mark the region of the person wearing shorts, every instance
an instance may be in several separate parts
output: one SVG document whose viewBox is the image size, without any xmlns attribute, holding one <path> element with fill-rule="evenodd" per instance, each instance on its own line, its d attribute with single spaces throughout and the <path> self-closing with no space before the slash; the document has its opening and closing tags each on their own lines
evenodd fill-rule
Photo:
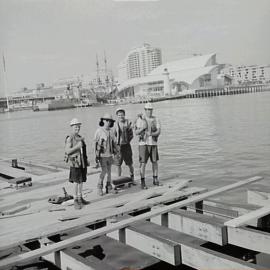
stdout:
<svg viewBox="0 0 270 270">
<path fill-rule="evenodd" d="M 121 176 L 122 172 L 122 166 L 123 160 L 128 167 L 129 167 L 130 175 L 133 185 L 136 185 L 134 181 L 134 171 L 132 155 L 132 149 L 130 143 L 133 138 L 133 135 L 132 124 L 129 120 L 125 118 L 125 110 L 121 108 L 116 109 L 117 120 L 114 125 L 114 130 L 116 138 L 116 143 L 118 147 L 118 153 L 115 157 L 115 165 L 117 166 L 118 176 Z"/>
<path fill-rule="evenodd" d="M 82 194 L 83 183 L 87 181 L 87 166 L 89 165 L 87 157 L 85 139 L 79 135 L 81 126 L 81 122 L 76 118 L 71 120 L 70 125 L 72 130 L 71 134 L 66 137 L 65 144 L 65 161 L 69 164 L 70 168 L 69 181 L 74 184 L 74 209 L 81 209 L 83 205 L 90 203 L 83 199 Z"/>
<path fill-rule="evenodd" d="M 145 182 L 145 172 L 146 164 L 150 158 L 152 164 L 153 180 L 153 185 L 160 185 L 158 178 L 158 162 L 159 158 L 158 151 L 158 138 L 161 132 L 161 127 L 159 119 L 153 115 L 153 107 L 151 103 L 147 103 L 144 108 L 145 110 L 145 115 L 139 115 L 139 116 L 135 124 L 135 132 L 139 137 L 139 160 L 140 164 L 141 184 L 141 189 L 147 189 Z"/>
</svg>

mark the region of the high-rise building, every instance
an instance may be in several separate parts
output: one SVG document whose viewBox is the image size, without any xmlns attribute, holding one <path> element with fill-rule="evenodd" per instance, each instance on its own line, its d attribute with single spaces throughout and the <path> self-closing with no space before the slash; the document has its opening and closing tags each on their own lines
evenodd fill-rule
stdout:
<svg viewBox="0 0 270 270">
<path fill-rule="evenodd" d="M 136 48 L 129 52 L 126 57 L 118 66 L 118 79 L 120 83 L 126 80 L 134 78 L 143 77 L 147 75 L 154 69 L 158 66 L 162 64 L 162 58 L 161 49 L 152 47 L 146 43 L 141 47 Z"/>
</svg>

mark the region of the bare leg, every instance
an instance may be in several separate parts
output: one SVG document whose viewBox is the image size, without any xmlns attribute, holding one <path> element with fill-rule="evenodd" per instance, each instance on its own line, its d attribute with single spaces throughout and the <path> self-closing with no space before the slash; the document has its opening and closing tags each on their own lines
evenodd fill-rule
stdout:
<svg viewBox="0 0 270 270">
<path fill-rule="evenodd" d="M 74 188 L 74 208 L 77 209 L 81 209 L 81 204 L 79 202 L 79 185 L 80 185 L 79 183 L 75 183 Z"/>
<path fill-rule="evenodd" d="M 98 185 L 104 186 L 103 185 L 103 181 L 107 172 L 107 170 L 106 166 L 102 166 L 101 168 L 102 170 L 100 174 L 99 179 Z"/>
<path fill-rule="evenodd" d="M 136 182 L 134 180 L 134 169 L 133 164 L 132 164 L 128 166 L 130 171 L 130 176 L 132 180 L 132 184 L 135 185 L 136 185 Z"/>
<path fill-rule="evenodd" d="M 140 174 L 141 178 L 145 178 L 145 170 L 146 164 L 145 163 L 141 163 L 140 166 Z"/>
<path fill-rule="evenodd" d="M 82 197 L 82 191 L 83 183 L 79 183 L 78 186 L 78 196 L 81 197 Z"/>
<path fill-rule="evenodd" d="M 106 189 L 106 193 L 110 193 L 108 192 L 112 190 L 111 177 L 111 166 L 113 165 L 109 164 L 107 166 L 107 178 Z"/>
<path fill-rule="evenodd" d="M 107 185 L 110 184 L 111 184 L 111 164 L 107 166 Z"/>
<path fill-rule="evenodd" d="M 107 172 L 107 167 L 106 165 L 101 163 L 102 164 L 101 168 L 102 170 L 100 174 L 97 189 L 98 187 L 98 195 L 102 196 L 103 194 L 103 183 L 105 176 Z"/>
<path fill-rule="evenodd" d="M 145 169 L 146 165 L 145 163 L 141 163 L 140 166 L 141 183 L 141 188 L 143 189 L 147 189 L 147 187 L 145 183 Z"/>
<path fill-rule="evenodd" d="M 74 183 L 74 199 L 77 199 L 78 197 L 78 186 L 79 184 L 78 183 Z"/>
<path fill-rule="evenodd" d="M 153 162 L 152 165 L 153 176 L 158 176 L 158 162 Z"/>
<path fill-rule="evenodd" d="M 153 184 L 158 186 L 162 186 L 163 185 L 159 182 L 158 177 L 158 162 L 154 162 L 152 163 L 153 179 Z"/>
</svg>

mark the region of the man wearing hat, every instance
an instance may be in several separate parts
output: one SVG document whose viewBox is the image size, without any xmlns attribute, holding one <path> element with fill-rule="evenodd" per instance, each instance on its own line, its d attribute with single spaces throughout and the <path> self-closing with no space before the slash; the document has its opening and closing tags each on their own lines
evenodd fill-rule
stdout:
<svg viewBox="0 0 270 270">
<path fill-rule="evenodd" d="M 70 125 L 72 130 L 71 134 L 66 137 L 65 146 L 65 161 L 69 164 L 70 168 L 69 181 L 74 184 L 74 209 L 81 209 L 84 204 L 88 204 L 88 202 L 84 200 L 82 196 L 82 192 L 83 182 L 85 182 L 87 178 L 87 169 L 88 163 L 86 149 L 86 145 L 83 137 L 80 136 L 79 133 L 81 127 L 81 123 L 76 117 L 70 121 Z"/>
<path fill-rule="evenodd" d="M 118 170 L 118 176 L 121 176 L 122 170 L 121 166 L 123 162 L 125 160 L 125 164 L 129 167 L 130 172 L 130 176 L 132 180 L 133 185 L 136 185 L 134 181 L 134 172 L 132 154 L 132 149 L 130 143 L 133 138 L 133 135 L 132 124 L 129 120 L 125 118 L 125 111 L 123 108 L 119 108 L 116 110 L 117 120 L 114 125 L 114 130 L 116 138 L 116 142 L 119 148 L 118 153 L 115 158 L 115 165 L 117 166 Z"/>
<path fill-rule="evenodd" d="M 153 115 L 153 107 L 151 103 L 147 103 L 144 108 L 145 110 L 145 115 L 140 115 L 138 119 L 135 124 L 135 132 L 139 137 L 139 160 L 140 164 L 141 184 L 141 189 L 147 189 L 145 182 L 145 168 L 149 158 L 150 158 L 152 164 L 153 180 L 153 184 L 158 186 L 160 184 L 158 180 L 158 162 L 159 158 L 158 151 L 158 138 L 161 132 L 161 127 L 159 119 Z"/>
<path fill-rule="evenodd" d="M 106 113 L 100 120 L 99 125 L 100 126 L 96 131 L 94 138 L 95 144 L 95 148 L 96 160 L 100 163 L 101 167 L 101 172 L 99 177 L 98 186 L 98 193 L 101 197 L 103 194 L 103 183 L 106 173 L 107 175 L 107 179 L 106 190 L 108 191 L 112 189 L 111 180 L 111 167 L 113 163 L 113 158 L 117 151 L 116 146 L 115 136 L 112 128 L 115 122 L 110 114 Z"/>
</svg>

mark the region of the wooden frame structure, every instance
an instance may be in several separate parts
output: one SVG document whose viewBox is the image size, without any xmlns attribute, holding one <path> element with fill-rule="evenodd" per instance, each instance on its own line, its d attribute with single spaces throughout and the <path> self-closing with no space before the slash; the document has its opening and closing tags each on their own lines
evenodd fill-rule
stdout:
<svg viewBox="0 0 270 270">
<path fill-rule="evenodd" d="M 222 265 L 222 269 L 263 269 L 263 267 L 243 260 L 243 259 L 233 256 L 226 251 L 226 246 L 230 245 L 234 245 L 242 252 L 252 251 L 270 254 L 270 233 L 242 226 L 251 220 L 258 219 L 265 215 L 269 214 L 269 207 L 264 207 L 244 215 L 241 217 L 230 218 L 217 215 L 212 217 L 204 215 L 203 201 L 212 196 L 261 180 L 263 178 L 256 176 L 248 179 L 197 195 L 192 196 L 184 200 L 167 205 L 161 202 L 160 207 L 153 207 L 151 211 L 133 216 L 127 215 L 131 209 L 127 207 L 115 212 L 110 213 L 106 212 L 98 218 L 97 222 L 101 220 L 107 220 L 107 226 L 86 232 L 80 234 L 56 243 L 51 244 L 29 252 L 4 259 L 0 261 L 0 269 L 5 269 L 24 262 L 28 262 L 35 258 L 52 254 L 58 258 L 63 250 L 98 237 L 101 237 L 107 234 L 110 237 L 118 240 L 124 244 L 131 246 L 159 260 L 175 265 L 184 264 L 199 269 L 203 268 L 216 269 Z M 201 208 L 194 213 L 180 208 L 185 208 L 193 203 Z M 86 226 L 90 222 L 82 222 L 80 226 Z M 206 246 L 210 243 L 214 244 L 214 249 Z M 116 217 L 115 222 L 111 222 L 111 217 Z M 99 269 L 98 266 L 89 269 Z"/>
</svg>

